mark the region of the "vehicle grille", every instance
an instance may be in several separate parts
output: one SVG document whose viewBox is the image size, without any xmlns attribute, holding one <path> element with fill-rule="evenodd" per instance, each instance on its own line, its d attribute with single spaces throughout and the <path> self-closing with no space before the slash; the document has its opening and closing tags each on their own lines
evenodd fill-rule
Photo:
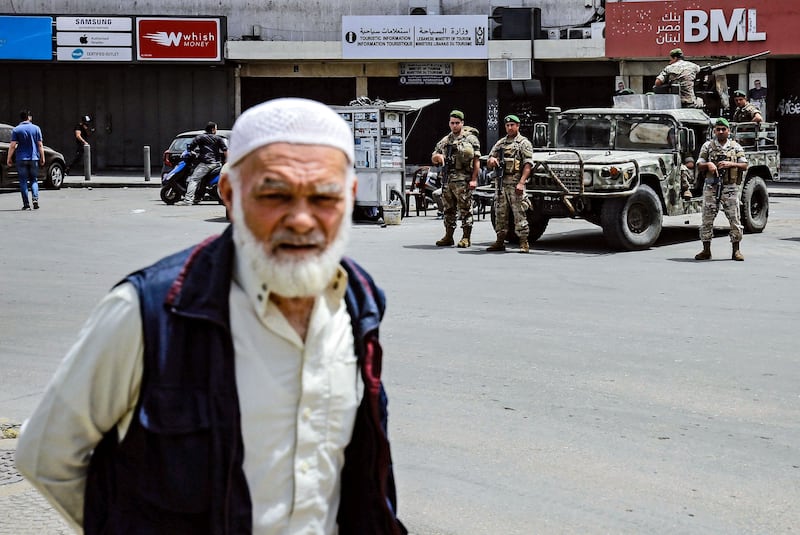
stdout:
<svg viewBox="0 0 800 535">
<path fill-rule="evenodd" d="M 582 180 L 579 166 L 575 165 L 552 164 L 548 166 L 549 168 L 569 190 L 571 192 L 579 193 Z M 529 185 L 532 189 L 545 189 L 563 191 L 561 187 L 555 182 L 544 168 L 540 167 L 530 176 Z"/>
</svg>

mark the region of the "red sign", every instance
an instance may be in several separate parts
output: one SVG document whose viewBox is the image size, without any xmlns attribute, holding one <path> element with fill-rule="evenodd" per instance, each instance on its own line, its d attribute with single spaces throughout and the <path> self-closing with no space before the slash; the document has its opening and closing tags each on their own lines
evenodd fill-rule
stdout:
<svg viewBox="0 0 800 535">
<path fill-rule="evenodd" d="M 793 38 L 797 32 L 797 23 L 800 18 L 800 3 L 796 0 L 750 0 L 741 3 L 722 0 L 670 0 L 672 1 L 606 2 L 606 55 L 611 58 L 665 58 L 673 48 L 681 48 L 686 56 L 744 56 L 768 50 L 774 55 L 800 55 L 800 40 Z"/>
<path fill-rule="evenodd" d="M 136 21 L 138 50 L 137 59 L 143 61 L 222 61 L 222 39 L 220 33 L 220 19 L 214 18 L 161 18 L 137 17 Z"/>
</svg>

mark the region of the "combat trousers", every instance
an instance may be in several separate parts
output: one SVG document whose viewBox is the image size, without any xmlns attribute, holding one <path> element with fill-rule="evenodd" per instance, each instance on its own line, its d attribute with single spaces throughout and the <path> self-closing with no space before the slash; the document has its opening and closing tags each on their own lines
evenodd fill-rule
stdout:
<svg viewBox="0 0 800 535">
<path fill-rule="evenodd" d="M 508 211 L 510 207 L 514 220 L 515 232 L 519 238 L 527 238 L 529 231 L 529 227 L 526 212 L 528 206 L 527 195 L 516 195 L 516 188 L 517 180 L 515 182 L 502 185 L 501 190 L 495 201 L 495 229 L 497 233 L 506 233 L 508 230 Z"/>
<path fill-rule="evenodd" d="M 740 212 L 738 196 L 738 186 L 735 184 L 723 185 L 720 205 L 726 216 L 730 225 L 730 229 L 729 236 L 732 243 L 736 243 L 742 241 L 743 227 L 740 220 Z M 704 187 L 703 192 L 703 198 L 702 221 L 699 232 L 701 241 L 711 241 L 713 234 L 713 223 L 718 213 L 719 209 L 716 204 L 716 185 L 706 183 Z"/>
<path fill-rule="evenodd" d="M 451 180 L 442 187 L 442 198 L 445 228 L 452 229 L 456 228 L 457 214 L 462 222 L 462 228 L 469 228 L 473 225 L 472 202 L 472 192 L 467 181 L 455 181 Z"/>
</svg>

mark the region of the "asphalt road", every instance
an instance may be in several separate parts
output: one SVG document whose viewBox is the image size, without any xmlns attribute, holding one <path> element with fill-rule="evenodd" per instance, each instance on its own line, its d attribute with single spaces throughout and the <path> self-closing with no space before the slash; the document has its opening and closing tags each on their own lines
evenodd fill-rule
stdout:
<svg viewBox="0 0 800 535">
<path fill-rule="evenodd" d="M 762 235 L 747 235 L 742 245 L 745 262 L 731 262 L 729 243 L 721 226 L 712 247 L 715 260 L 700 263 L 691 259 L 699 249 L 695 217 L 669 221 L 660 242 L 648 251 L 617 253 L 606 248 L 600 229 L 581 221 L 554 221 L 529 255 L 485 253 L 482 249 L 494 239 L 488 219 L 476 222 L 472 249 L 435 248 L 443 227 L 432 217 L 409 217 L 398 226 L 355 225 L 350 251 L 385 289 L 389 304 L 381 333 L 384 346 L 384 378 L 390 401 L 390 428 L 401 517 L 413 533 L 450 535 L 563 533 L 792 533 L 800 526 L 800 360 L 794 324 L 800 316 L 800 198 L 771 198 L 770 222 Z M 94 189 L 43 192 L 40 211 L 20 213 L 18 193 L 0 194 L 0 305 L 3 311 L 0 326 L 0 418 L 18 422 L 31 412 L 51 374 L 90 310 L 107 289 L 128 272 L 224 228 L 224 212 L 220 206 L 167 207 L 157 199 L 157 189 Z"/>
</svg>

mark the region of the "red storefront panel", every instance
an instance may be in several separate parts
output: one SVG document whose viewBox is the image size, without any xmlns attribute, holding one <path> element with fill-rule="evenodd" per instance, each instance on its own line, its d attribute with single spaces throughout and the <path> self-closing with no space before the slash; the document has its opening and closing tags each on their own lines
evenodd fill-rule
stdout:
<svg viewBox="0 0 800 535">
<path fill-rule="evenodd" d="M 749 0 L 745 2 L 718 0 L 668 0 L 639 2 L 606 2 L 606 56 L 613 58 L 664 58 L 675 48 L 681 48 L 686 56 L 745 56 L 767 50 L 773 55 L 800 55 L 800 39 L 795 38 L 800 17 L 800 2 L 796 0 Z"/>
<path fill-rule="evenodd" d="M 185 19 L 173 18 L 143 18 L 137 18 L 137 36 L 138 52 L 137 59 L 144 61 L 222 61 L 221 52 L 222 39 L 220 33 L 220 19 L 212 19 L 190 18 Z"/>
</svg>

